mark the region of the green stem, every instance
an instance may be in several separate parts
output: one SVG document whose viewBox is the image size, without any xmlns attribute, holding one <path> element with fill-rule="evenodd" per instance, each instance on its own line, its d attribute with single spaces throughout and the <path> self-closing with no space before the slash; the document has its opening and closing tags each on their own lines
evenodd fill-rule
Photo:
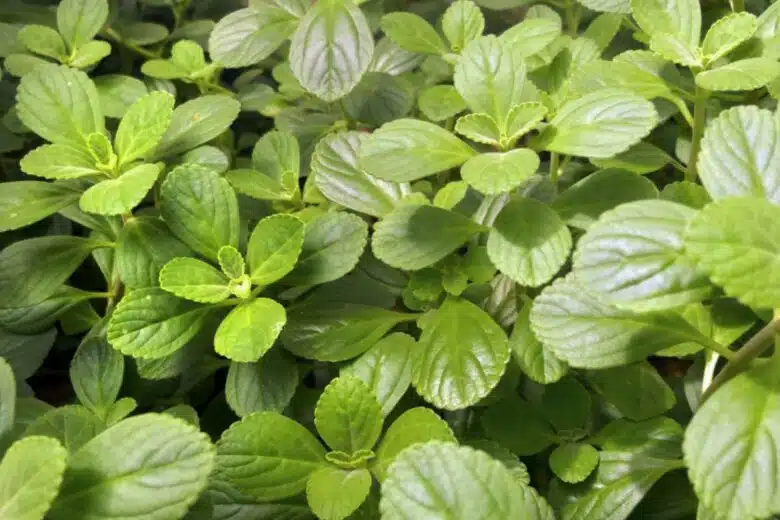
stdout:
<svg viewBox="0 0 780 520">
<path fill-rule="evenodd" d="M 572 0 L 566 0 L 565 14 L 567 31 L 568 34 L 573 36 L 577 34 L 581 12 L 579 3 Z"/>
<path fill-rule="evenodd" d="M 702 345 L 712 351 L 729 360 L 733 359 L 737 356 L 737 352 L 731 350 L 726 346 L 722 345 L 714 340 L 711 340 L 706 342 L 702 342 Z"/>
<path fill-rule="evenodd" d="M 692 137 L 686 180 L 691 182 L 695 182 L 698 176 L 697 165 L 701 144 L 701 140 L 704 132 L 706 111 L 706 102 L 709 96 L 709 91 L 698 86 L 697 85 L 695 94 L 693 119 Z"/>
<path fill-rule="evenodd" d="M 745 5 L 744 0 L 731 0 L 731 5 L 733 12 L 741 12 L 745 10 Z"/>
<path fill-rule="evenodd" d="M 557 153 L 551 151 L 550 157 L 549 172 L 549 176 L 551 181 L 553 185 L 557 186 L 558 180 L 559 167 L 560 157 Z"/>
</svg>

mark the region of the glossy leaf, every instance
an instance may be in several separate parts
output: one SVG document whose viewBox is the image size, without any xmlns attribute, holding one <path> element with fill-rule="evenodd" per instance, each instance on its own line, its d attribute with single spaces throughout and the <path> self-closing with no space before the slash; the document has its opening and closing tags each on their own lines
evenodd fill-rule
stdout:
<svg viewBox="0 0 780 520">
<path fill-rule="evenodd" d="M 221 323 L 216 332 L 214 340 L 214 347 L 216 352 L 234 361 L 241 362 L 254 362 L 261 358 L 273 345 L 286 322 L 286 311 L 279 303 L 268 298 L 259 298 L 250 302 L 241 304 L 233 309 Z"/>
</svg>

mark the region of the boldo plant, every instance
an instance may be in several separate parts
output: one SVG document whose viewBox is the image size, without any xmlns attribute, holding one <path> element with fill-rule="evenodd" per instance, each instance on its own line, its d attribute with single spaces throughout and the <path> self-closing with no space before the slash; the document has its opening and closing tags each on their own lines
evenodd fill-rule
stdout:
<svg viewBox="0 0 780 520">
<path fill-rule="evenodd" d="M 0 6 L 0 356 L 0 517 L 4 520 L 625 520 L 766 520 L 780 515 L 780 160 L 780 4 L 761 0 L 277 0 L 4 0 Z"/>
</svg>

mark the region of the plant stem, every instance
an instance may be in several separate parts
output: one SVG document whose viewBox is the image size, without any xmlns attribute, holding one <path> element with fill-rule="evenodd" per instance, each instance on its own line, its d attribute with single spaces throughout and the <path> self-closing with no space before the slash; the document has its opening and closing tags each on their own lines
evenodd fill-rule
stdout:
<svg viewBox="0 0 780 520">
<path fill-rule="evenodd" d="M 558 174 L 560 159 L 559 155 L 555 152 L 551 152 L 550 157 L 549 172 L 549 176 L 551 181 L 553 185 L 557 186 L 558 180 Z"/>
<path fill-rule="evenodd" d="M 577 34 L 581 12 L 579 3 L 572 0 L 566 0 L 565 7 L 565 13 L 567 32 L 568 34 L 573 36 Z"/>
<path fill-rule="evenodd" d="M 780 316 L 776 315 L 773 319 L 750 339 L 744 345 L 713 380 L 711 385 L 707 389 L 702 396 L 702 402 L 713 394 L 718 389 L 731 379 L 746 369 L 752 361 L 768 349 L 773 343 L 773 339 L 780 330 Z"/>
<path fill-rule="evenodd" d="M 692 132 L 692 137 L 686 180 L 694 183 L 698 177 L 697 166 L 698 157 L 701 145 L 701 140 L 704 132 L 706 111 L 706 102 L 709 96 L 709 91 L 698 86 L 697 85 L 694 103 L 694 118 Z"/>
<path fill-rule="evenodd" d="M 709 340 L 711 341 L 702 344 L 707 348 L 712 351 L 729 360 L 734 359 L 738 353 L 721 344 L 713 340 Z"/>
<path fill-rule="evenodd" d="M 745 10 L 744 0 L 731 0 L 731 5 L 733 12 L 741 12 Z"/>
</svg>

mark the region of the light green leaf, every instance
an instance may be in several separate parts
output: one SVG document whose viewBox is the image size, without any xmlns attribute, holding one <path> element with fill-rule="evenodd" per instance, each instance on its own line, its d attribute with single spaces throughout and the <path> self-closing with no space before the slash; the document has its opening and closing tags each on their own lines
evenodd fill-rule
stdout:
<svg viewBox="0 0 780 520">
<path fill-rule="evenodd" d="M 298 263 L 284 281 L 291 284 L 302 285 L 313 285 L 325 283 L 341 278 L 355 267 L 365 248 L 368 232 L 366 222 L 355 215 L 339 212 L 328 212 L 306 224 L 302 248 Z"/>
<path fill-rule="evenodd" d="M 165 414 L 148 413 L 123 420 L 95 437 L 70 457 L 61 490 L 50 513 L 52 520 L 64 520 L 76 517 L 86 520 L 127 516 L 144 518 L 150 520 L 168 520 L 182 517 L 204 489 L 213 466 L 214 450 L 208 436 L 185 422 Z"/>
<path fill-rule="evenodd" d="M 665 83 L 661 74 L 644 68 L 639 64 L 627 60 L 625 55 L 620 55 L 625 59 L 610 61 L 598 59 L 591 61 L 575 70 L 557 95 L 566 100 L 575 99 L 604 88 L 613 88 L 626 89 L 647 99 L 671 96 L 670 87 Z M 651 54 L 651 57 L 668 66 L 666 61 Z"/>
<path fill-rule="evenodd" d="M 370 388 L 381 407 L 382 415 L 386 417 L 405 394 L 411 382 L 412 360 L 412 353 L 416 343 L 412 337 L 403 333 L 392 333 L 381 340 L 357 359 L 351 364 L 341 369 L 340 375 L 360 378 Z"/>
<path fill-rule="evenodd" d="M 684 66 L 693 68 L 702 67 L 703 58 L 702 53 L 697 45 L 688 43 L 681 35 L 662 32 L 653 34 L 649 43 L 649 47 L 653 52 L 667 60 Z"/>
<path fill-rule="evenodd" d="M 528 18 L 504 31 L 499 38 L 502 45 L 510 49 L 514 57 L 527 58 L 538 54 L 553 43 L 561 34 L 562 26 L 560 17 L 555 18 L 533 17 Z"/>
<path fill-rule="evenodd" d="M 103 175 L 97 168 L 95 159 L 86 148 L 79 148 L 63 144 L 41 145 L 28 153 L 20 160 L 20 167 L 26 174 L 51 179 L 70 179 L 94 175 Z"/>
<path fill-rule="evenodd" d="M 57 440 L 40 436 L 32 436 L 13 443 L 0 462 L 0 516 L 5 520 L 42 520 L 57 495 L 65 470 L 67 458 L 67 452 Z"/>
<path fill-rule="evenodd" d="M 165 264 L 159 273 L 159 284 L 162 289 L 184 299 L 204 303 L 215 303 L 227 299 L 231 294 L 228 285 L 229 280 L 225 275 L 214 267 L 198 259 L 186 257 L 174 258 Z"/>
<path fill-rule="evenodd" d="M 610 158 L 593 159 L 591 162 L 596 166 L 600 168 L 611 168 L 622 169 L 639 174 L 647 174 L 661 169 L 669 163 L 672 159 L 668 154 L 659 148 L 647 142 L 641 141 L 626 151 L 620 154 Z"/>
<path fill-rule="evenodd" d="M 475 154 L 474 150 L 446 130 L 434 124 L 415 119 L 400 119 L 384 125 L 362 142 L 359 152 L 358 166 L 367 173 L 383 180 L 397 182 L 405 182 L 417 180 L 435 173 L 459 166 Z"/>
<path fill-rule="evenodd" d="M 103 41 L 94 40 L 86 43 L 77 48 L 75 52 L 67 62 L 71 67 L 83 69 L 96 64 L 111 53 L 112 49 L 111 45 L 107 42 Z"/>
<path fill-rule="evenodd" d="M 230 97 L 223 95 L 204 95 L 188 101 L 177 107 L 174 111 L 168 128 L 150 160 L 155 160 L 176 155 L 195 148 L 213 139 L 227 130 L 237 117 L 240 110 L 240 102 Z"/>
<path fill-rule="evenodd" d="M 82 342 L 72 360 L 69 372 L 71 383 L 80 402 L 98 415 L 103 416 L 118 397 L 124 375 L 124 357 L 109 345 L 101 333 L 98 337 L 88 334 Z"/>
<path fill-rule="evenodd" d="M 579 242 L 573 260 L 574 270 L 579 281 L 591 291 L 605 295 L 610 302 L 618 306 L 642 312 L 669 309 L 704 300 L 713 290 L 706 276 L 694 260 L 685 254 L 684 239 L 686 228 L 696 214 L 695 210 L 681 204 L 659 200 L 644 200 L 623 204 L 601 215 Z"/>
<path fill-rule="evenodd" d="M 289 60 L 293 74 L 303 88 L 325 101 L 330 102 L 341 98 L 347 94 L 356 86 L 371 63 L 374 50 L 374 42 L 372 32 L 362 11 L 350 0 L 320 0 L 310 8 L 302 18 L 291 40 Z"/>
<path fill-rule="evenodd" d="M 148 22 L 136 22 L 123 25 L 120 33 L 124 42 L 130 43 L 139 46 L 146 46 L 161 42 L 169 36 L 169 31 L 164 25 Z"/>
<path fill-rule="evenodd" d="M 698 0 L 631 0 L 631 11 L 636 22 L 643 31 L 651 36 L 657 33 L 666 33 L 677 35 L 691 47 L 696 48 L 700 43 L 702 21 L 701 16 L 701 8 Z"/>
<path fill-rule="evenodd" d="M 623 416 L 635 421 L 640 421 L 660 415 L 671 409 L 676 404 L 676 398 L 672 390 L 653 366 L 646 362 L 642 362 L 603 370 L 591 371 L 587 373 L 587 379 L 591 388 L 610 404 Z"/>
<path fill-rule="evenodd" d="M 417 53 L 438 55 L 448 53 L 449 49 L 444 41 L 435 30 L 425 19 L 418 15 L 410 12 L 392 12 L 381 17 L 380 26 L 383 32 L 397 45 L 403 49 Z"/>
<path fill-rule="evenodd" d="M 743 91 L 752 90 L 763 87 L 780 75 L 780 64 L 775 59 L 765 58 L 749 58 L 732 62 L 723 66 L 697 74 L 695 79 L 698 87 L 713 91 Z"/>
<path fill-rule="evenodd" d="M 258 298 L 250 302 L 241 304 L 233 309 L 221 323 L 216 332 L 214 340 L 215 351 L 233 361 L 242 362 L 254 362 L 260 359 L 273 345 L 286 322 L 286 312 L 283 306 L 270 298 Z"/>
<path fill-rule="evenodd" d="M 627 14 L 631 12 L 631 4 L 629 0 L 578 0 L 578 3 L 582 4 L 590 9 L 598 12 L 613 13 Z"/>
<path fill-rule="evenodd" d="M 218 261 L 223 273 L 232 280 L 241 278 L 245 273 L 245 264 L 244 259 L 240 252 L 232 246 L 223 246 L 218 252 Z"/>
<path fill-rule="evenodd" d="M 380 507 L 383 520 L 410 520 L 429 517 L 445 518 L 453 520 L 481 519 L 488 520 L 502 520 L 513 518 L 532 520 L 553 520 L 555 516 L 549 504 L 530 487 L 519 483 L 502 463 L 493 459 L 485 453 L 472 448 L 439 441 L 435 441 L 409 448 L 399 455 L 388 470 L 387 478 L 382 482 L 382 496 Z"/>
<path fill-rule="evenodd" d="M 700 407 L 686 430 L 683 447 L 686 465 L 697 496 L 705 506 L 719 512 L 723 518 L 731 520 L 768 517 L 778 510 L 777 498 L 780 494 L 780 477 L 776 461 L 780 454 L 780 448 L 777 443 L 780 408 L 780 391 L 774 365 L 768 363 L 756 367 L 734 378 L 716 392 Z"/>
<path fill-rule="evenodd" d="M 178 298 L 160 288 L 151 287 L 132 291 L 121 300 L 111 317 L 107 330 L 107 337 L 112 346 L 124 354 L 137 358 L 158 359 L 173 353 L 188 343 L 199 331 L 210 308 Z"/>
<path fill-rule="evenodd" d="M 462 178 L 474 188 L 487 195 L 496 195 L 513 190 L 533 175 L 539 167 L 540 162 L 539 158 L 535 152 L 526 148 L 519 148 L 508 152 L 500 153 L 484 153 L 471 158 L 461 167 Z"/>
<path fill-rule="evenodd" d="M 154 217 L 132 217 L 124 225 L 118 236 L 114 259 L 115 267 L 126 287 L 132 289 L 157 286 L 159 282 L 159 273 L 165 264 L 174 258 L 190 256 L 192 251 L 176 238 L 162 220 Z"/>
<path fill-rule="evenodd" d="M 314 419 L 318 433 L 332 450 L 353 454 L 359 450 L 372 450 L 382 430 L 383 420 L 380 406 L 370 389 L 361 379 L 351 376 L 341 376 L 334 379 L 326 386 L 317 403 Z"/>
<path fill-rule="evenodd" d="M 709 28 L 702 43 L 702 52 L 709 62 L 713 62 L 726 55 L 753 35 L 758 26 L 757 18 L 752 14 L 745 12 L 736 12 L 719 19 Z"/>
<path fill-rule="evenodd" d="M 16 411 L 17 387 L 16 378 L 12 366 L 8 363 L 4 357 L 0 357 L 0 389 L 3 391 L 0 394 L 0 441 L 10 432 L 11 432 L 16 420 Z"/>
<path fill-rule="evenodd" d="M 309 475 L 322 466 L 325 460 L 325 450 L 311 432 L 293 420 L 273 412 L 258 412 L 248 416 L 225 431 L 217 444 L 217 450 L 215 478 L 226 481 L 242 493 L 264 501 L 276 500 L 294 496 L 304 491 Z"/>
<path fill-rule="evenodd" d="M 530 318 L 531 304 L 526 304 L 519 312 L 509 339 L 509 345 L 513 359 L 524 373 L 532 380 L 541 384 L 550 384 L 559 380 L 568 372 L 568 366 L 551 352 L 547 347 L 538 340 L 531 329 L 529 317 Z"/>
<path fill-rule="evenodd" d="M 595 158 L 604 158 L 613 156 L 625 151 L 649 134 L 658 121 L 658 115 L 652 103 L 626 90 L 620 89 L 602 89 L 566 103 L 559 110 L 550 123 L 551 127 L 550 138 L 545 144 L 545 149 L 558 153 Z"/>
<path fill-rule="evenodd" d="M 62 0 L 57 7 L 57 27 L 71 49 L 79 47 L 88 42 L 100 31 L 108 18 L 109 8 L 107 0 Z"/>
<path fill-rule="evenodd" d="M 36 24 L 30 24 L 21 28 L 17 34 L 17 38 L 27 49 L 36 54 L 49 57 L 58 61 L 63 57 L 67 56 L 66 45 L 59 33 L 54 29 L 50 27 Z"/>
<path fill-rule="evenodd" d="M 439 122 L 454 116 L 466 109 L 465 102 L 457 91 L 453 85 L 434 85 L 421 91 L 418 98 L 418 106 L 423 115 L 432 121 Z"/>
<path fill-rule="evenodd" d="M 498 215 L 488 236 L 487 251 L 492 263 L 503 273 L 518 283 L 525 286 L 537 287 L 551 280 L 564 264 L 572 247 L 572 236 L 565 224 L 549 206 L 530 198 L 523 198 L 509 202 Z"/>
<path fill-rule="evenodd" d="M 449 6 L 442 16 L 442 29 L 453 51 L 457 53 L 464 49 L 468 43 L 482 35 L 485 27 L 485 22 L 483 14 L 477 5 L 473 2 L 469 0 L 458 0 Z"/>
<path fill-rule="evenodd" d="M 304 225 L 302 221 L 292 215 L 273 215 L 262 220 L 257 224 L 250 237 L 247 249 L 247 259 L 250 277 L 255 284 L 262 285 L 268 285 L 282 278 L 293 269 L 300 254 L 304 240 Z"/>
<path fill-rule="evenodd" d="M 404 314 L 365 305 L 327 301 L 320 304 L 314 303 L 293 308 L 289 312 L 288 323 L 281 335 L 281 340 L 286 349 L 295 354 L 304 358 L 325 361 L 341 361 L 353 358 L 361 354 L 373 346 L 394 326 L 405 321 L 411 321 L 417 317 L 413 314 Z"/>
<path fill-rule="evenodd" d="M 299 382 L 299 374 L 295 360 L 277 347 L 266 353 L 257 363 L 231 363 L 225 385 L 225 395 L 230 408 L 240 417 L 244 417 L 254 412 L 270 411 L 282 413 L 294 396 Z"/>
<path fill-rule="evenodd" d="M 24 227 L 39 221 L 77 201 L 82 193 L 67 186 L 40 181 L 16 181 L 14 182 L 4 182 L 0 191 L 0 232 L 12 230 Z"/>
<path fill-rule="evenodd" d="M 168 173 L 161 189 L 160 198 L 160 211 L 161 215 L 175 235 L 194 250 L 208 259 L 217 262 L 217 251 L 224 245 L 238 246 L 240 225 L 237 198 L 229 183 L 213 170 L 197 165 L 185 164 Z"/>
<path fill-rule="evenodd" d="M 500 145 L 502 136 L 502 132 L 497 123 L 492 117 L 484 113 L 473 113 L 459 117 L 455 126 L 455 131 L 460 134 L 476 142 L 496 146 Z M 477 159 L 482 155 L 477 155 L 468 160 L 473 160 Z"/>
<path fill-rule="evenodd" d="M 624 170 L 610 168 L 595 172 L 582 179 L 564 191 L 553 203 L 553 207 L 568 225 L 582 229 L 587 229 L 605 212 L 623 203 L 627 203 L 635 200 L 652 199 L 658 198 L 658 191 L 652 181 Z"/>
<path fill-rule="evenodd" d="M 253 8 L 237 9 L 220 20 L 209 35 L 208 47 L 211 58 L 216 62 L 228 68 L 244 67 L 256 64 L 267 58 L 291 36 L 297 27 L 298 18 L 285 10 L 269 3 L 257 3 Z"/>
<path fill-rule="evenodd" d="M 398 207 L 380 221 L 375 227 L 375 232 L 372 238 L 372 249 L 377 258 L 394 267 L 409 270 L 416 270 L 432 265 L 445 257 L 464 243 L 473 235 L 483 230 L 482 226 L 458 213 L 428 205 L 405 204 Z"/>
<path fill-rule="evenodd" d="M 333 467 L 323 467 L 313 472 L 309 477 L 306 488 L 306 495 L 309 506 L 319 519 L 326 520 L 341 520 L 346 518 L 350 515 L 365 501 L 371 488 L 372 481 L 371 474 L 365 469 L 345 470 Z"/>
<path fill-rule="evenodd" d="M 675 202 L 686 205 L 697 210 L 702 208 L 712 200 L 703 186 L 689 181 L 679 181 L 665 185 L 659 196 L 660 199 Z M 701 154 L 698 159 L 701 160 Z"/>
<path fill-rule="evenodd" d="M 82 195 L 79 201 L 79 207 L 84 212 L 102 215 L 116 215 L 128 213 L 142 201 L 155 183 L 161 171 L 161 164 L 140 164 L 116 178 L 101 181 L 86 190 Z"/>
<path fill-rule="evenodd" d="M 738 298 L 741 302 L 755 308 L 780 308 L 780 279 L 777 275 L 780 269 L 780 208 L 764 199 L 750 197 L 727 198 L 708 205 L 695 216 L 689 225 L 685 238 L 685 249 L 717 285 L 721 286 L 728 295 Z"/>
<path fill-rule="evenodd" d="M 141 98 L 130 107 L 120 122 L 114 142 L 120 165 L 127 164 L 145 157 L 154 150 L 162 138 L 171 122 L 175 98 L 166 92 L 156 91 Z"/>
<path fill-rule="evenodd" d="M 533 302 L 530 318 L 531 326 L 537 338 L 558 357 L 574 367 L 597 369 L 623 365 L 642 360 L 652 353 L 681 343 L 695 342 L 705 345 L 710 341 L 676 313 L 660 313 L 638 314 L 611 306 L 603 302 L 602 298 L 590 292 L 570 274 L 547 287 Z"/>
<path fill-rule="evenodd" d="M 389 212 L 399 203 L 403 196 L 411 192 L 408 185 L 380 180 L 366 173 L 357 166 L 359 149 L 365 140 L 365 134 L 353 131 L 329 134 L 319 141 L 311 161 L 311 167 L 317 188 L 330 200 L 349 209 L 376 217 L 380 217 Z"/>
<path fill-rule="evenodd" d="M 252 166 L 256 170 L 276 181 L 282 183 L 290 171 L 297 178 L 300 171 L 300 158 L 301 154 L 296 136 L 291 133 L 277 130 L 273 130 L 264 134 L 255 145 L 252 152 Z"/>
<path fill-rule="evenodd" d="M 525 102 L 514 106 L 507 115 L 506 128 L 501 138 L 510 143 L 534 129 L 544 118 L 548 111 L 546 106 L 538 102 Z"/>
<path fill-rule="evenodd" d="M 556 476 L 565 482 L 570 483 L 577 483 L 583 481 L 591 474 L 598 464 L 599 460 L 599 453 L 594 447 L 588 444 L 580 443 L 568 443 L 560 445 L 553 450 L 549 458 L 549 464 L 551 469 Z"/>
<path fill-rule="evenodd" d="M 18 307 L 38 303 L 53 295 L 66 281 L 96 247 L 96 243 L 91 240 L 74 236 L 61 236 L 54 235 L 32 238 L 16 242 L 4 248 L 0 253 L 0 307 Z"/>
<path fill-rule="evenodd" d="M 450 181 L 438 191 L 437 191 L 433 201 L 434 206 L 441 208 L 450 210 L 456 207 L 466 196 L 469 190 L 468 184 L 462 181 Z"/>
<path fill-rule="evenodd" d="M 465 408 L 473 405 L 490 393 L 503 375 L 510 353 L 506 335 L 499 325 L 483 310 L 467 300 L 448 299 L 441 307 L 420 321 L 418 325 L 423 330 L 415 356 L 412 372 L 412 385 L 423 398 L 438 408 L 453 410 Z"/>
<path fill-rule="evenodd" d="M 45 412 L 30 423 L 24 431 L 24 437 L 33 435 L 49 437 L 58 441 L 72 454 L 105 429 L 107 424 L 97 415 L 82 405 L 65 405 Z"/>
<path fill-rule="evenodd" d="M 260 200 L 291 200 L 295 195 L 295 191 L 289 191 L 290 186 L 277 181 L 266 175 L 253 169 L 246 169 L 242 168 L 228 171 L 224 176 L 229 182 L 234 189 L 238 192 Z M 297 177 L 288 177 L 294 180 L 297 188 Z"/>
<path fill-rule="evenodd" d="M 64 144 L 83 149 L 87 135 L 93 133 L 102 133 L 104 129 L 104 120 L 96 87 L 89 77 L 83 72 L 64 66 L 45 64 L 24 75 L 18 87 L 16 108 L 18 116 L 25 126 L 46 140 L 55 144 Z"/>
</svg>

